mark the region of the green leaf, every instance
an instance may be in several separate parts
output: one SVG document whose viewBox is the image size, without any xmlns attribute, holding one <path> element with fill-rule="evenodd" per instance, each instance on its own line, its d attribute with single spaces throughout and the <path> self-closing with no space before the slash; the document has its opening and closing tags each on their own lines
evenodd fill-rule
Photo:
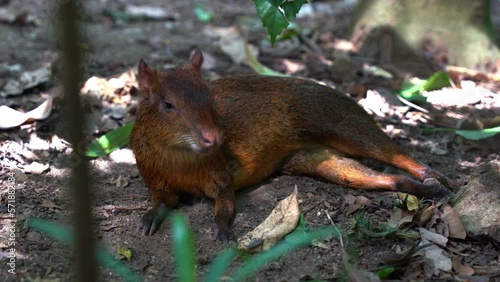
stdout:
<svg viewBox="0 0 500 282">
<path fill-rule="evenodd" d="M 282 1 L 280 0 L 253 0 L 256 7 L 257 12 L 262 21 L 263 26 L 267 28 L 272 44 L 274 44 L 277 37 L 282 31 L 284 29 L 288 27 L 289 23 L 283 14 L 279 9 Z"/>
<path fill-rule="evenodd" d="M 430 91 L 440 89 L 450 85 L 450 79 L 446 71 L 438 71 L 432 75 L 429 79 L 425 80 L 415 79 L 403 83 L 400 92 L 400 96 L 409 101 L 414 102 L 425 102 L 426 98 L 420 93 L 423 91 Z"/>
<path fill-rule="evenodd" d="M 286 75 L 280 72 L 274 70 L 266 66 L 261 64 L 257 59 L 250 51 L 248 45 L 248 44 L 245 40 L 244 49 L 245 47 L 246 59 L 246 63 L 257 73 L 261 75 L 274 76 L 286 76 Z"/>
<path fill-rule="evenodd" d="M 221 277 L 228 269 L 231 262 L 237 254 L 236 248 L 229 248 L 219 253 L 219 254 L 213 261 L 209 267 L 208 273 L 203 281 L 209 282 L 214 281 L 222 281 Z"/>
<path fill-rule="evenodd" d="M 354 238 L 359 239 L 363 238 L 365 236 L 375 238 L 403 238 L 416 239 L 420 237 L 418 233 L 411 231 L 405 231 L 399 230 L 385 223 L 375 223 L 370 219 L 357 214 L 353 217 L 351 229 L 349 235 Z"/>
<path fill-rule="evenodd" d="M 303 4 L 307 3 L 307 0 L 295 0 L 293 1 L 286 1 L 281 4 L 281 6 L 283 9 L 285 13 L 286 18 L 289 20 L 290 20 L 296 17 L 296 16 L 300 10 Z"/>
<path fill-rule="evenodd" d="M 176 267 L 177 273 L 181 282 L 191 282 L 196 281 L 195 276 L 194 241 L 193 236 L 184 217 L 180 214 L 174 213 L 171 218 L 173 255 Z"/>
<path fill-rule="evenodd" d="M 421 91 L 426 82 L 425 80 L 415 79 L 412 80 L 403 82 L 402 85 L 399 95 L 403 98 L 409 101 L 416 102 L 414 101 L 421 102 L 425 102 L 426 98 L 421 95 Z"/>
<path fill-rule="evenodd" d="M 92 143 L 90 145 L 88 149 L 84 154 L 88 157 L 92 157 L 94 158 L 107 155 L 118 148 L 127 144 L 130 139 L 130 135 L 134 125 L 134 122 L 130 122 L 125 125 L 121 127 L 115 129 L 109 132 L 102 136 Z"/>
<path fill-rule="evenodd" d="M 455 130 L 455 133 L 467 139 L 474 140 L 479 140 L 487 138 L 495 135 L 499 133 L 500 133 L 500 126 L 498 127 L 491 128 L 480 130 Z"/>
<path fill-rule="evenodd" d="M 385 267 L 385 268 L 378 270 L 376 273 L 377 276 L 382 279 L 388 278 L 396 269 L 393 267 Z"/>
<path fill-rule="evenodd" d="M 194 11 L 199 21 L 204 22 L 210 22 L 213 18 L 213 14 L 209 11 L 205 9 L 203 5 L 199 4 L 197 4 Z"/>
<path fill-rule="evenodd" d="M 438 71 L 431 76 L 422 87 L 424 91 L 430 91 L 440 89 L 447 86 L 450 86 L 450 77 L 449 77 L 447 72 L 443 71 Z"/>
</svg>

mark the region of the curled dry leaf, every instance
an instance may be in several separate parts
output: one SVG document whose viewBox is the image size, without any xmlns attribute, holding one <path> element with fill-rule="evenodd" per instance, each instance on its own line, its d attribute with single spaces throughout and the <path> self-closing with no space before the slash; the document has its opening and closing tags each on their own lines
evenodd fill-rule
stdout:
<svg viewBox="0 0 500 282">
<path fill-rule="evenodd" d="M 16 127 L 28 121 L 35 120 L 41 120 L 46 118 L 50 115 L 52 108 L 52 102 L 53 100 L 52 95 L 49 95 L 48 99 L 38 107 L 26 113 L 18 111 L 6 106 L 0 106 L 0 115 L 3 119 L 0 119 L 0 129 L 6 129 Z"/>
<path fill-rule="evenodd" d="M 462 264 L 460 260 L 456 257 L 455 256 L 452 260 L 452 265 L 454 270 L 463 275 L 469 275 L 469 276 L 474 274 L 474 269 L 469 266 Z"/>
<path fill-rule="evenodd" d="M 466 232 L 463 224 L 458 216 L 450 205 L 445 205 L 443 208 L 443 212 L 442 219 L 446 221 L 448 223 L 449 231 L 449 237 L 459 239 L 465 239 L 466 237 Z"/>
<path fill-rule="evenodd" d="M 418 217 L 417 219 L 417 223 L 419 226 L 423 226 L 427 224 L 431 219 L 435 209 L 436 208 L 435 205 L 432 205 L 425 208 L 420 212 Z"/>
<path fill-rule="evenodd" d="M 297 196 L 297 186 L 291 195 L 279 202 L 279 203 L 265 220 L 253 230 L 242 237 L 239 238 L 237 244 L 239 249 L 246 250 L 250 252 L 256 252 L 268 250 L 271 247 L 278 241 L 293 230 L 296 226 L 298 222 L 300 214 L 299 206 Z"/>
</svg>

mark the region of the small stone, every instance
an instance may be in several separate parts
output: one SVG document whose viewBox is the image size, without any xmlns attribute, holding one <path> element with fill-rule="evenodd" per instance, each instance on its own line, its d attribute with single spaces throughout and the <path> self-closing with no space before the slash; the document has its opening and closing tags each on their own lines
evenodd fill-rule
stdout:
<svg viewBox="0 0 500 282">
<path fill-rule="evenodd" d="M 39 242 L 43 239 L 42 238 L 41 234 L 35 231 L 31 231 L 29 232 L 28 232 L 26 236 L 27 236 L 27 241 L 34 242 Z"/>
<path fill-rule="evenodd" d="M 453 204 L 453 209 L 458 215 L 464 226 L 468 236 L 479 237 L 485 236 L 489 237 L 497 242 L 500 242 L 500 203 L 498 200 L 500 197 L 500 189 L 498 189 L 498 183 L 500 183 L 500 161 L 496 160 L 488 163 L 484 163 L 477 167 L 472 174 L 466 186 L 462 188 Z"/>
<path fill-rule="evenodd" d="M 122 105 L 112 105 L 110 108 L 109 116 L 112 118 L 116 120 L 120 120 L 121 119 L 125 116 L 126 112 L 126 108 Z"/>
<path fill-rule="evenodd" d="M 16 182 L 24 182 L 28 180 L 28 176 L 22 171 L 19 169 L 16 168 L 11 170 L 15 175 L 14 177 Z"/>
</svg>

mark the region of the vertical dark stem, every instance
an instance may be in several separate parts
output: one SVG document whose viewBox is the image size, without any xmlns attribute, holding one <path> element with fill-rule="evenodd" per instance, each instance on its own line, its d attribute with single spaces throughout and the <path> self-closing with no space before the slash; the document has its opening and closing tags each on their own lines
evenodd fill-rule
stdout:
<svg viewBox="0 0 500 282">
<path fill-rule="evenodd" d="M 77 0 L 64 0 L 59 6 L 59 42 L 62 49 L 62 78 L 64 89 L 64 110 L 68 140 L 72 143 L 74 149 L 73 153 L 75 158 L 80 160 L 72 169 L 71 183 L 74 232 L 75 238 L 75 258 L 76 268 L 75 281 L 96 281 L 96 269 L 95 254 L 91 208 L 91 183 L 88 170 L 88 165 L 87 160 L 83 157 L 76 154 L 80 154 L 78 145 L 85 140 L 82 131 L 83 117 L 81 111 L 79 95 L 79 87 L 82 76 L 82 61 L 80 51 L 80 33 L 78 23 Z"/>
</svg>

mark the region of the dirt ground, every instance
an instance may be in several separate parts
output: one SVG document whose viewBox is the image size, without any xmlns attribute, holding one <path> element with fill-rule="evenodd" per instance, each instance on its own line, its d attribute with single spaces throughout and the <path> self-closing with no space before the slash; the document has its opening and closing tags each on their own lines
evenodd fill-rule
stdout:
<svg viewBox="0 0 500 282">
<path fill-rule="evenodd" d="M 0 256 L 0 281 L 71 281 L 73 252 L 68 246 L 24 225 L 27 217 L 36 217 L 69 225 L 68 182 L 69 149 L 66 143 L 55 145 L 54 136 L 65 139 L 61 108 L 57 103 L 49 118 L 9 130 L 0 131 L 0 150 L 2 189 Z M 137 0 L 134 4 L 158 5 L 166 8 L 171 18 L 159 21 L 149 20 L 117 23 L 100 13 L 104 8 L 117 9 L 125 5 L 122 1 L 85 1 L 89 20 L 85 22 L 85 80 L 93 76 L 108 77 L 119 74 L 136 65 L 141 57 L 154 66 L 175 65 L 186 61 L 194 47 L 198 46 L 216 62 L 206 76 L 222 76 L 252 72 L 248 66 L 234 64 L 210 35 L 210 26 L 227 27 L 237 24 L 246 28 L 250 41 L 262 47 L 260 62 L 279 69 L 282 65 L 277 58 L 287 58 L 295 62 L 303 61 L 308 56 L 300 56 L 300 46 L 287 49 L 287 43 L 278 44 L 273 52 L 270 48 L 251 1 L 173 1 Z M 116 250 L 120 246 L 132 251 L 132 260 L 123 262 L 147 281 L 175 281 L 169 225 L 166 221 L 152 237 L 141 236 L 136 230 L 137 223 L 149 206 L 146 189 L 137 169 L 131 150 L 127 146 L 107 156 L 90 161 L 93 185 L 95 227 L 98 243 L 118 257 Z M 354 190 L 304 177 L 274 175 L 264 182 L 237 193 L 237 213 L 232 229 L 236 237 L 240 237 L 263 221 L 278 202 L 298 187 L 300 207 L 310 228 L 331 225 L 326 211 L 334 222 L 347 232 L 352 224 L 353 214 L 350 210 L 349 195 L 368 197 L 372 204 L 357 211 L 374 221 L 387 222 L 396 197 L 396 193 L 370 193 Z M 451 132 L 421 130 L 418 126 L 407 124 L 394 117 L 377 117 L 381 127 L 417 159 L 452 178 L 466 178 L 479 164 L 500 158 L 498 146 L 500 140 L 496 137 L 477 142 L 464 139 Z M 25 11 L 41 21 L 40 26 L 0 24 L 0 66 L 20 64 L 24 70 L 32 70 L 53 61 L 56 56 L 57 41 L 52 39 L 54 15 L 42 0 L 0 1 L 0 6 L 16 11 Z M 270 264 L 256 274 L 254 281 L 336 280 L 342 275 L 342 263 L 338 240 L 330 239 L 321 247 L 309 246 L 289 254 Z M 188 198 L 178 209 L 188 220 L 196 238 L 197 270 L 201 279 L 215 255 L 232 244 L 214 241 L 212 232 L 214 202 L 208 199 Z M 7 225 L 11 224 L 4 202 L 5 183 L 9 168 L 16 167 L 21 169 L 33 161 L 50 165 L 42 174 L 22 173 L 16 176 L 16 228 L 17 256 L 15 277 L 6 272 Z M 410 247 L 412 241 L 408 239 L 367 238 L 347 242 L 358 267 L 372 271 L 384 263 L 384 259 Z M 465 240 L 450 239 L 450 247 L 463 263 L 473 267 L 499 267 L 499 246 L 489 241 L 469 238 Z M 302 28 L 318 29 L 319 33 L 341 38 L 346 36 L 349 16 L 348 12 L 328 16 L 316 15 L 313 20 L 299 19 Z M 0 104 L 29 111 L 40 103 L 59 82 L 55 79 L 15 97 L 0 97 Z M 309 76 L 337 86 L 340 90 L 347 90 L 349 81 L 336 82 L 324 68 L 311 69 L 317 64 L 313 61 L 307 68 Z M 399 278 L 422 280 L 423 261 L 415 261 L 408 267 L 398 267 Z M 212 24 L 200 22 L 192 12 L 197 3 L 216 13 Z M 99 272 L 101 281 L 120 281 L 120 277 L 101 266 Z M 455 280 L 457 273 L 452 271 L 431 279 Z M 133 118 L 133 110 L 113 124 L 121 124 Z M 372 167 L 382 170 L 389 168 L 375 162 L 365 161 Z M 132 93 L 131 98 L 135 102 L 139 95 Z M 498 271 L 491 281 L 500 278 Z M 239 265 L 243 262 L 239 259 L 232 264 Z M 103 112 L 111 105 L 105 103 Z M 96 136 L 104 133 L 97 130 Z"/>
</svg>

